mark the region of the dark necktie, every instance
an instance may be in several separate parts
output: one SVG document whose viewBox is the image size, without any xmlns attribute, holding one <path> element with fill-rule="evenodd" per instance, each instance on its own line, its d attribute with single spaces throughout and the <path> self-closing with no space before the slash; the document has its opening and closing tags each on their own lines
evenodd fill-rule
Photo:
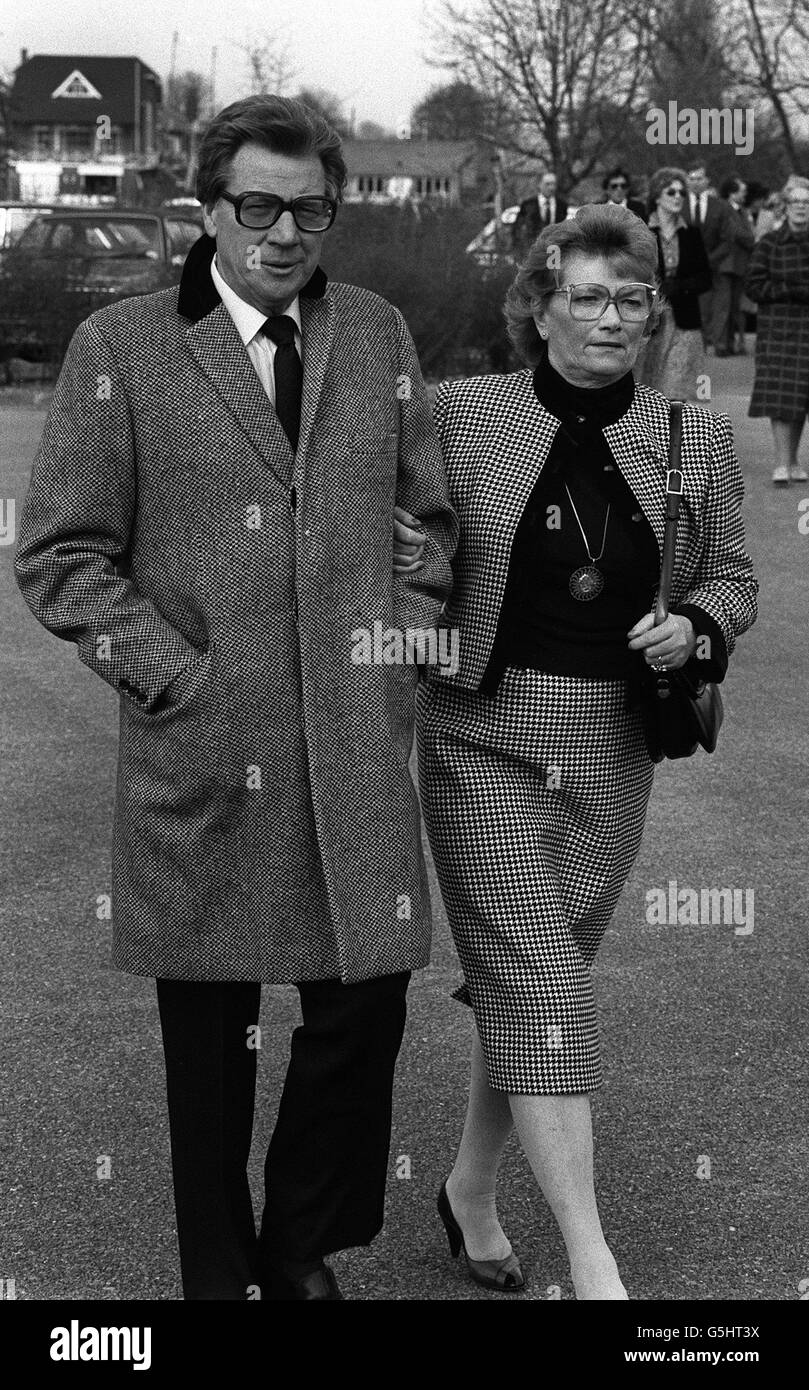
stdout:
<svg viewBox="0 0 809 1390">
<path fill-rule="evenodd" d="M 275 404 L 276 413 L 294 452 L 297 447 L 300 423 L 303 371 L 302 363 L 295 347 L 295 320 L 289 316 L 284 315 L 267 318 L 260 331 L 277 344 L 274 359 Z"/>
</svg>

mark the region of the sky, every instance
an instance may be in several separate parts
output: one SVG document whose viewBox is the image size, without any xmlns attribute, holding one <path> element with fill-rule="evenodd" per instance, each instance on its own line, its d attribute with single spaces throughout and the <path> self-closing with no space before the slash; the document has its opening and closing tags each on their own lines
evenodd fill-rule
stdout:
<svg viewBox="0 0 809 1390">
<path fill-rule="evenodd" d="M 278 32 L 283 39 L 298 73 L 288 88 L 288 95 L 303 86 L 325 87 L 343 100 L 346 117 L 355 108 L 357 121 L 370 120 L 395 130 L 430 88 L 450 79 L 446 71 L 429 67 L 424 58 L 430 51 L 430 21 L 438 12 L 441 0 L 290 0 L 284 7 L 269 0 L 228 0 L 218 5 L 209 0 L 181 3 L 176 0 L 107 0 L 37 0 L 34 5 L 6 6 L 0 25 L 0 68 L 9 73 L 19 64 L 21 47 L 30 53 L 80 53 L 139 57 L 165 80 L 170 70 L 173 31 L 178 31 L 177 70 L 210 71 L 212 47 L 216 46 L 216 103 L 219 108 L 249 91 L 245 58 L 237 46 Z"/>
</svg>

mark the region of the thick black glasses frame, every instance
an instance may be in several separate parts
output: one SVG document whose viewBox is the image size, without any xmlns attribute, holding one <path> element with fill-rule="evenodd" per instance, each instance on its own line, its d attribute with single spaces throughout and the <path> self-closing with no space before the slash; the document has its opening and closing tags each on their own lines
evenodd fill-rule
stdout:
<svg viewBox="0 0 809 1390">
<path fill-rule="evenodd" d="M 290 211 L 299 230 L 318 233 L 326 231 L 332 224 L 337 214 L 337 203 L 333 199 L 318 195 L 302 196 L 286 202 L 277 195 L 268 194 L 260 190 L 250 190 L 240 195 L 235 196 L 223 191 L 220 196 L 234 206 L 236 219 L 240 224 L 251 230 L 267 230 L 276 224 L 285 211 Z M 259 226 L 255 224 L 248 224 L 242 221 L 241 212 L 242 206 L 247 199 L 252 197 L 275 203 L 277 210 L 272 220 Z M 301 225 L 296 214 L 296 206 L 302 203 L 311 203 L 317 201 L 327 206 L 330 218 L 325 227 L 315 229 Z"/>
</svg>

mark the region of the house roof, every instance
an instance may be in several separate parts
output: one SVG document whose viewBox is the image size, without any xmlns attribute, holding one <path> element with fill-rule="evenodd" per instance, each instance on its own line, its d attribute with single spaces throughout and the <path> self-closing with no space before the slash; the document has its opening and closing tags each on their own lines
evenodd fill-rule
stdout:
<svg viewBox="0 0 809 1390">
<path fill-rule="evenodd" d="M 136 57 L 113 57 L 78 55 L 35 55 L 17 67 L 10 97 L 10 119 L 13 124 L 57 122 L 74 124 L 95 123 L 98 115 L 107 115 L 113 123 L 132 125 L 134 119 L 136 70 L 140 70 L 141 91 L 151 80 L 155 85 L 160 99 L 160 78 Z M 99 97 L 63 96 L 54 98 L 52 94 L 77 70 Z"/>
<path fill-rule="evenodd" d="M 346 140 L 342 146 L 349 176 L 429 176 L 444 177 L 457 173 L 476 155 L 475 142 L 466 141 L 376 139 L 372 140 Z"/>
</svg>

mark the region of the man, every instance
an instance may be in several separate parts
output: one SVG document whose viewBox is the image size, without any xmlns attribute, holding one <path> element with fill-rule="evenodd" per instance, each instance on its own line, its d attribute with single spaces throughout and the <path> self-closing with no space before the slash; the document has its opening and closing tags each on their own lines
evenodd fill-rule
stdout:
<svg viewBox="0 0 809 1390">
<path fill-rule="evenodd" d="M 713 298 L 712 337 L 717 357 L 735 354 L 737 335 L 740 344 L 739 352 L 744 355 L 744 317 L 741 307 L 743 285 L 755 238 L 751 219 L 745 207 L 747 185 L 741 180 L 732 176 L 723 185 L 720 191 L 721 198 L 726 201 L 727 217 L 727 235 L 725 255 L 717 264 Z"/>
<path fill-rule="evenodd" d="M 347 176 L 338 136 L 300 102 L 255 95 L 220 111 L 201 140 L 197 188 L 207 232 L 190 251 L 179 288 L 106 307 L 78 328 L 57 385 L 22 518 L 16 573 L 28 606 L 51 632 L 77 642 L 80 659 L 121 693 L 121 736 L 113 853 L 114 962 L 123 970 L 155 977 L 164 1045 L 178 1236 L 185 1298 L 327 1300 L 342 1297 L 324 1254 L 369 1242 L 381 1227 L 390 1131 L 393 1070 L 404 1026 L 408 974 L 429 961 L 430 912 L 416 797 L 409 773 L 416 667 L 354 662 L 359 629 L 433 629 L 449 587 L 456 526 L 414 347 L 399 311 L 364 289 L 328 283 L 318 261 Z M 265 1207 L 257 1243 L 246 1169 L 251 1142 L 261 982 L 297 984 L 302 1011 L 265 1167 Z M 392 574 L 393 503 L 421 517 L 426 539 L 422 569 Z"/>
<path fill-rule="evenodd" d="M 683 212 L 686 221 L 700 230 L 715 284 L 719 262 L 727 255 L 730 243 L 726 205 L 711 192 L 705 165 L 695 165 L 687 172 L 688 194 Z M 699 296 L 703 340 L 706 347 L 712 344 L 713 302 L 713 288 Z"/>
<path fill-rule="evenodd" d="M 565 220 L 569 208 L 564 198 L 557 196 L 557 180 L 555 174 L 546 171 L 540 178 L 538 194 L 522 202 L 512 228 L 514 252 L 520 255 L 526 253 L 530 246 L 543 229 L 548 225 Z"/>
<path fill-rule="evenodd" d="M 628 196 L 630 181 L 628 174 L 622 168 L 618 167 L 606 174 L 602 182 L 602 188 L 605 194 L 605 202 L 610 202 L 616 205 L 625 207 L 635 215 L 646 221 L 647 217 L 646 210 L 642 202 Z"/>
</svg>

